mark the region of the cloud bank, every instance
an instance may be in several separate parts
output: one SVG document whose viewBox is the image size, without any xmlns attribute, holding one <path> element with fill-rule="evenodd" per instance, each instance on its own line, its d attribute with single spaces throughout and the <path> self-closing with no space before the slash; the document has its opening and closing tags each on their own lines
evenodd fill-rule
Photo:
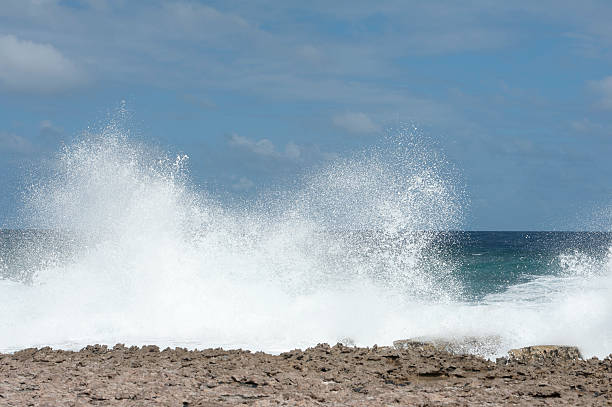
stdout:
<svg viewBox="0 0 612 407">
<path fill-rule="evenodd" d="M 5 89 L 17 91 L 38 92 L 51 92 L 63 90 L 81 84 L 84 80 L 84 76 L 74 63 L 59 52 L 56 48 L 49 44 L 38 43 L 20 39 L 13 35 L 0 35 L 0 86 Z"/>
</svg>

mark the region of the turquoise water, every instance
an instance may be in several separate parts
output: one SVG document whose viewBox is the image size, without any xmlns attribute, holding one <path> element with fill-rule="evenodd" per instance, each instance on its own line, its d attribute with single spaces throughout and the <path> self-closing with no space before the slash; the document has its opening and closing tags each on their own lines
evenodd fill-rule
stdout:
<svg viewBox="0 0 612 407">
<path fill-rule="evenodd" d="M 449 249 L 449 256 L 454 256 L 461 266 L 458 272 L 465 288 L 467 297 L 474 301 L 482 300 L 486 295 L 503 292 L 511 286 L 528 282 L 543 276 L 566 277 L 574 275 L 603 273 L 612 243 L 612 233 L 604 232 L 520 232 L 498 231 L 496 232 L 459 232 L 453 240 L 457 242 Z"/>
</svg>

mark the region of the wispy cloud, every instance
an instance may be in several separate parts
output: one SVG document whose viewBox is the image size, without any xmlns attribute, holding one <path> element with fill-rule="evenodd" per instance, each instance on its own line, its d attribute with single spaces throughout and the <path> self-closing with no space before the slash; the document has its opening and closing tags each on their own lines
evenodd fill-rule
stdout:
<svg viewBox="0 0 612 407">
<path fill-rule="evenodd" d="M 64 142 L 64 129 L 56 125 L 49 120 L 43 120 L 39 126 L 39 139 L 41 144 L 41 148 L 48 149 L 56 149 L 63 140 Z"/>
<path fill-rule="evenodd" d="M 584 133 L 599 132 L 603 130 L 604 128 L 600 123 L 596 123 L 592 121 L 588 118 L 584 118 L 579 120 L 572 120 L 569 124 L 571 129 L 578 133 Z"/>
<path fill-rule="evenodd" d="M 274 143 L 268 139 L 264 138 L 259 140 L 254 140 L 234 133 L 227 135 L 228 146 L 243 150 L 258 156 L 266 158 L 281 159 L 300 160 L 302 153 L 302 149 L 296 144 L 292 142 L 288 142 L 285 146 L 284 150 L 278 150 Z"/>
<path fill-rule="evenodd" d="M 228 144 L 232 147 L 236 148 L 243 149 L 257 155 L 264 156 L 274 157 L 278 155 L 278 153 L 273 143 L 268 139 L 253 140 L 246 137 L 242 136 L 232 133 L 227 136 Z"/>
<path fill-rule="evenodd" d="M 20 39 L 12 35 L 1 35 L 0 40 L 0 85 L 6 89 L 19 91 L 40 92 L 50 92 L 70 88 L 83 82 L 84 76 L 74 63 L 64 56 L 52 45 Z"/>
<path fill-rule="evenodd" d="M 603 79 L 589 82 L 589 86 L 591 90 L 595 92 L 598 98 L 597 106 L 603 109 L 612 110 L 612 76 L 608 76 Z"/>
<path fill-rule="evenodd" d="M 37 148 L 27 139 L 14 133 L 0 131 L 0 152 L 6 153 L 29 154 L 37 151 Z"/>
<path fill-rule="evenodd" d="M 332 118 L 333 123 L 338 127 L 341 128 L 350 133 L 357 134 L 372 134 L 380 131 L 380 127 L 372 121 L 370 117 L 364 113 L 360 112 L 348 112 L 346 113 L 337 115 Z"/>
<path fill-rule="evenodd" d="M 40 133 L 42 137 L 53 138 L 55 138 L 59 136 L 63 133 L 63 129 L 54 125 L 50 120 L 43 120 L 40 124 Z"/>
<path fill-rule="evenodd" d="M 218 107 L 214 102 L 207 98 L 198 96 L 193 94 L 183 94 L 182 100 L 191 104 L 199 108 L 204 110 L 215 109 Z"/>
</svg>

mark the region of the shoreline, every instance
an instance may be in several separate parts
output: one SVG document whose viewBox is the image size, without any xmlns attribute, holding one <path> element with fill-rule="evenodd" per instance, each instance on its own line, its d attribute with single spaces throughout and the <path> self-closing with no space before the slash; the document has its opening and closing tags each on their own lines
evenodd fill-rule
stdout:
<svg viewBox="0 0 612 407">
<path fill-rule="evenodd" d="M 179 348 L 161 350 L 155 345 L 137 347 L 90 345 L 78 351 L 55 350 L 48 347 L 24 349 L 10 354 L 0 354 L 0 404 L 9 406 L 28 405 L 153 405 L 212 406 L 246 404 L 259 406 L 272 405 L 360 405 L 503 405 L 514 404 L 537 405 L 598 405 L 612 402 L 612 355 L 602 359 L 593 358 L 585 360 L 570 347 L 545 346 L 524 348 L 494 361 L 473 355 L 451 353 L 438 344 L 414 341 L 398 341 L 394 347 L 380 347 L 364 348 L 322 344 L 303 350 L 295 350 L 276 355 L 260 352 L 221 349 L 191 350 Z"/>
</svg>

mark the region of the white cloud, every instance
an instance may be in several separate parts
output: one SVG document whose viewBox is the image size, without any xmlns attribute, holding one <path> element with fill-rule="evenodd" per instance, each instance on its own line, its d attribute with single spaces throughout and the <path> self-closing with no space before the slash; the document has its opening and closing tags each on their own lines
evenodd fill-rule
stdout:
<svg viewBox="0 0 612 407">
<path fill-rule="evenodd" d="M 301 160 L 303 153 L 303 148 L 291 141 L 286 144 L 284 150 L 277 149 L 273 142 L 268 139 L 253 140 L 233 133 L 227 136 L 228 144 L 232 147 L 242 149 L 258 156 L 269 158 L 295 160 Z"/>
<path fill-rule="evenodd" d="M 277 156 L 278 154 L 274 145 L 270 140 L 265 138 L 257 141 L 249 139 L 249 138 L 232 133 L 228 137 L 228 144 L 233 147 L 240 148 L 251 152 L 257 155 L 264 156 Z"/>
<path fill-rule="evenodd" d="M 235 14 L 223 12 L 206 5 L 188 2 L 170 2 L 163 5 L 160 24 L 166 28 L 166 33 L 161 32 L 161 40 L 165 41 L 168 36 L 190 41 L 203 42 L 215 47 L 219 46 L 225 48 L 239 48 L 246 47 L 262 33 L 243 18 Z"/>
<path fill-rule="evenodd" d="M 351 133 L 358 134 L 371 134 L 380 131 L 380 127 L 371 120 L 365 113 L 357 112 L 348 112 L 343 114 L 337 115 L 332 118 L 333 123 L 337 126 Z"/>
<path fill-rule="evenodd" d="M 599 96 L 598 106 L 607 110 L 612 110 L 612 76 L 608 76 L 598 81 L 591 81 L 588 86 Z"/>
<path fill-rule="evenodd" d="M 51 92 L 66 89 L 82 83 L 84 79 L 83 75 L 73 62 L 62 55 L 56 48 L 49 44 L 44 44 L 20 39 L 12 35 L 0 35 L 0 86 L 10 90 L 36 92 Z"/>
<path fill-rule="evenodd" d="M 292 142 L 289 142 L 285 147 L 285 155 L 287 158 L 294 159 L 299 159 L 302 153 L 301 148 L 296 144 Z"/>
</svg>

